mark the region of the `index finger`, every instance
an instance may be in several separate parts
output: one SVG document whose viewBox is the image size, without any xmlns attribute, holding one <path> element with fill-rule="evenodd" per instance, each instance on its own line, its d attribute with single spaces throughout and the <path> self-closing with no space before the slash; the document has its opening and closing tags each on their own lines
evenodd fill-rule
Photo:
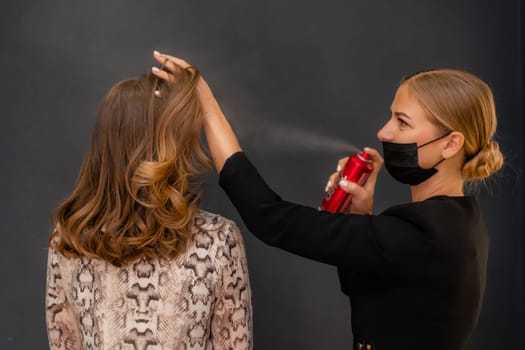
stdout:
<svg viewBox="0 0 525 350">
<path fill-rule="evenodd" d="M 349 158 L 348 156 L 343 158 L 338 161 L 337 170 L 338 172 L 342 170 L 345 166 Z"/>
<path fill-rule="evenodd" d="M 367 147 L 366 146 L 365 151 L 370 154 L 370 155 L 375 168 L 376 164 L 380 167 L 383 165 L 383 159 L 381 155 L 376 149 Z"/>
<path fill-rule="evenodd" d="M 154 51 L 153 55 L 155 60 L 161 64 L 162 65 L 169 66 L 167 67 L 171 69 L 170 70 L 174 68 L 174 66 L 169 64 L 172 62 L 181 67 L 184 69 L 192 67 L 188 62 L 182 59 L 169 55 L 161 53 L 157 51 Z"/>
<path fill-rule="evenodd" d="M 366 183 L 365 183 L 364 187 L 368 188 L 372 188 L 374 187 L 380 170 L 383 164 L 383 159 L 380 153 L 376 150 L 372 148 L 366 147 L 365 151 L 370 154 L 372 160 L 373 168 Z"/>
</svg>

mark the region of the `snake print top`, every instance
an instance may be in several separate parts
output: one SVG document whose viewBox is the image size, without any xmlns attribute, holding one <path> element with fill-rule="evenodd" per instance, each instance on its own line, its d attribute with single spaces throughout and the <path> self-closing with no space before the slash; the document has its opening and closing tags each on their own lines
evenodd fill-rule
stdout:
<svg viewBox="0 0 525 350">
<path fill-rule="evenodd" d="M 252 319 L 251 296 L 245 252 L 242 237 L 235 223 L 220 216 L 200 210 L 196 216 L 193 237 L 186 251 L 173 260 L 158 259 L 154 261 L 142 258 L 124 267 L 116 267 L 101 260 L 85 258 L 66 258 L 50 247 L 47 267 L 46 316 L 49 342 L 51 350 L 82 349 L 141 350 L 182 349 L 186 350 L 237 349 L 252 349 Z"/>
</svg>

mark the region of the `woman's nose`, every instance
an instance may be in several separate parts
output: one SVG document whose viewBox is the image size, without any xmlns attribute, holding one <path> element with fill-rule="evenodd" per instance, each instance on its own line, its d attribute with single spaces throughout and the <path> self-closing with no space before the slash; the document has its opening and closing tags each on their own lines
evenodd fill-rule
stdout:
<svg viewBox="0 0 525 350">
<path fill-rule="evenodd" d="M 393 134 L 388 127 L 389 123 L 386 123 L 377 133 L 377 137 L 381 142 L 385 141 L 387 142 L 392 141 L 393 137 Z"/>
</svg>

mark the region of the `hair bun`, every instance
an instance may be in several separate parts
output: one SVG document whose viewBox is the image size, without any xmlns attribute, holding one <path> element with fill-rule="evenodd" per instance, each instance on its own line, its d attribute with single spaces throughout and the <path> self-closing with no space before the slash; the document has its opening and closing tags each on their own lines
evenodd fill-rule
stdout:
<svg viewBox="0 0 525 350">
<path fill-rule="evenodd" d="M 497 142 L 491 139 L 489 142 L 465 163 L 463 167 L 463 177 L 467 180 L 483 179 L 498 171 L 502 166 L 504 162 L 504 158 Z"/>
</svg>

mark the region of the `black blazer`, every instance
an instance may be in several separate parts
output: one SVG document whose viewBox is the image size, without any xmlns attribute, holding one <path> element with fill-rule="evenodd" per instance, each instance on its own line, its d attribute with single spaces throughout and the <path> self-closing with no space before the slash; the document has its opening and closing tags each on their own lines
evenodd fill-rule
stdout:
<svg viewBox="0 0 525 350">
<path fill-rule="evenodd" d="M 351 304 L 351 320 L 355 349 L 464 349 L 477 323 L 484 291 L 488 250 L 488 235 L 477 200 L 471 197 L 457 197 L 437 196 L 424 201 L 395 206 L 378 215 L 334 214 L 284 201 L 270 189 L 244 154 L 240 151 L 228 159 L 220 174 L 220 184 L 236 207 L 249 230 L 266 243 L 304 257 L 337 266 L 342 290 L 349 297 Z"/>
</svg>

